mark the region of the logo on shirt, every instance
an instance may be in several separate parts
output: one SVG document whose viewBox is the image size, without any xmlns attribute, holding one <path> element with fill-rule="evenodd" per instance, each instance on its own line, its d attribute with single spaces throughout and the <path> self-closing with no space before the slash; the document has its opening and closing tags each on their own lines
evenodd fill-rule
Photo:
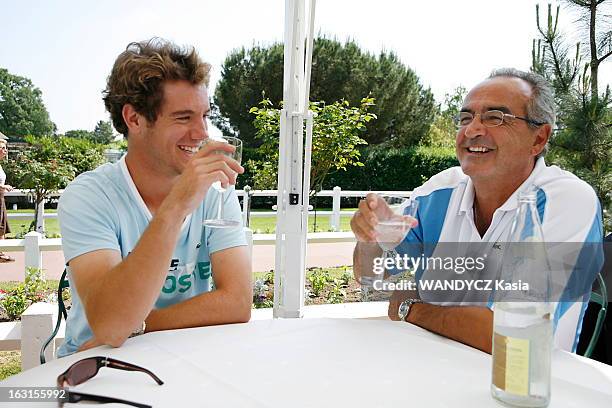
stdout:
<svg viewBox="0 0 612 408">
<path fill-rule="evenodd" d="M 162 289 L 162 293 L 167 294 L 171 294 L 177 292 L 181 294 L 190 290 L 192 286 L 199 280 L 202 281 L 210 279 L 211 275 L 211 271 L 210 262 L 198 262 L 193 269 L 191 273 L 185 273 L 178 276 L 172 272 L 176 272 L 181 268 L 185 270 L 187 268 L 179 266 L 179 259 L 172 259 L 169 270 L 170 273 L 167 275 L 166 280 Z"/>
</svg>

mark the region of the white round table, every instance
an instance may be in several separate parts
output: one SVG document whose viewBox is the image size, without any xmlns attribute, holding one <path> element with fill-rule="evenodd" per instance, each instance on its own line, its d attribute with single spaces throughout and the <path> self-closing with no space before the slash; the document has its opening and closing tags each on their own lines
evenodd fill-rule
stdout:
<svg viewBox="0 0 612 408">
<path fill-rule="evenodd" d="M 226 325 L 151 333 L 130 339 L 121 348 L 100 347 L 54 361 L 11 377 L 0 383 L 0 387 L 35 386 L 54 386 L 57 376 L 76 360 L 95 355 L 109 356 L 146 367 L 159 376 L 166 383 L 160 387 L 144 374 L 104 368 L 95 377 L 74 389 L 82 392 L 110 396 L 160 407 L 416 407 L 501 407 L 489 394 L 491 363 L 490 355 L 433 334 L 410 324 L 380 320 L 322 319 L 284 319 L 252 321 L 246 324 Z M 553 353 L 552 374 L 552 407 L 612 407 L 612 367 L 556 349 Z M 24 403 L 9 405 L 0 402 L 1 406 L 25 407 Z M 53 406 L 48 403 L 37 406 Z"/>
</svg>

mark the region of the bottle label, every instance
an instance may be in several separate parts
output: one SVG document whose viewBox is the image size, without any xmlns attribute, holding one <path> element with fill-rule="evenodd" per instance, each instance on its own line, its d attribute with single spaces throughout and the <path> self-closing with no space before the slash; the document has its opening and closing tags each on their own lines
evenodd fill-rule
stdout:
<svg viewBox="0 0 612 408">
<path fill-rule="evenodd" d="M 521 396 L 527 396 L 529 391 L 529 366 L 530 344 L 530 340 L 504 336 L 494 332 L 493 378 L 493 382 L 495 386 L 509 393 Z"/>
</svg>

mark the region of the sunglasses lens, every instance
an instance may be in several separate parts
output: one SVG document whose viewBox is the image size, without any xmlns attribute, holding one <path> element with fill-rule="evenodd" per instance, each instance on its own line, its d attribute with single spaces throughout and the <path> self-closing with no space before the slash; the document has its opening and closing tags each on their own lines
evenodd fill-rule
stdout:
<svg viewBox="0 0 612 408">
<path fill-rule="evenodd" d="M 77 362 L 73 365 L 69 371 L 66 376 L 67 381 L 70 386 L 74 386 L 82 383 L 95 376 L 98 370 L 97 363 L 96 359 L 88 359 Z"/>
</svg>

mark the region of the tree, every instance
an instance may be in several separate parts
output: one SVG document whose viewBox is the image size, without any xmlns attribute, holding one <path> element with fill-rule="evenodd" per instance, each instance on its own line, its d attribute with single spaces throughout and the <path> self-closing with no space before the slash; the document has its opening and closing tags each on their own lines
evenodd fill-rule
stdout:
<svg viewBox="0 0 612 408">
<path fill-rule="evenodd" d="M 105 121 L 99 120 L 92 132 L 84 129 L 70 130 L 65 133 L 65 136 L 69 138 L 79 139 L 83 139 L 88 140 L 94 143 L 103 145 L 107 145 L 113 142 L 115 138 L 112 125 L 110 121 Z"/>
<path fill-rule="evenodd" d="M 8 136 L 16 136 L 23 137 L 28 135 L 41 136 L 54 134 L 56 131 L 56 126 L 51 120 L 42 99 L 42 92 L 34 86 L 30 79 L 10 74 L 6 69 L 0 68 L 0 131 Z"/>
<path fill-rule="evenodd" d="M 566 0 L 567 3 L 577 8 L 582 15 L 582 22 L 587 24 L 583 25 L 588 31 L 588 51 L 589 63 L 584 67 L 590 69 L 590 83 L 591 99 L 598 99 L 599 95 L 598 90 L 598 73 L 600 65 L 609 57 L 612 55 L 612 25 L 610 22 L 610 15 L 598 15 L 598 9 L 606 0 Z M 603 18 L 607 24 L 603 30 L 597 30 L 598 16 L 600 22 Z"/>
<path fill-rule="evenodd" d="M 454 120 L 459 113 L 465 96 L 468 91 L 463 86 L 459 86 L 450 94 L 446 93 L 444 105 L 439 107 L 434 120 L 426 136 L 420 143 L 424 146 L 445 148 L 454 150 L 457 130 Z"/>
<path fill-rule="evenodd" d="M 345 99 L 351 106 L 358 105 L 363 97 L 369 95 L 378 101 L 371 111 L 379 118 L 368 123 L 362 137 L 370 144 L 384 143 L 396 146 L 415 144 L 426 134 L 435 114 L 435 101 L 429 89 L 424 89 L 414 72 L 403 64 L 395 54 L 383 51 L 377 56 L 361 51 L 355 42 L 349 41 L 343 44 L 331 39 L 319 38 L 314 40 L 310 99 L 331 104 Z M 283 73 L 283 44 L 275 44 L 268 47 L 255 46 L 248 50 L 243 48 L 232 52 L 224 62 L 220 79 L 215 92 L 212 122 L 225 133 L 238 135 L 248 147 L 257 147 L 263 142 L 255 137 L 256 130 L 249 114 L 249 108 L 258 104 L 263 95 L 278 107 L 282 99 Z"/>
<path fill-rule="evenodd" d="M 92 132 L 86 130 L 80 129 L 76 129 L 78 130 L 70 130 L 65 132 L 65 136 L 69 138 L 80 139 L 92 140 L 94 136 Z"/>
<path fill-rule="evenodd" d="M 21 189 L 30 189 L 35 205 L 35 213 L 33 222 L 30 224 L 29 231 L 34 230 L 38 222 L 39 213 L 38 209 L 43 201 L 47 199 L 61 188 L 66 186 L 68 182 L 74 178 L 75 171 L 73 166 L 55 159 L 49 160 L 41 160 L 37 157 L 38 153 L 35 149 L 28 149 L 20 152 L 16 160 L 11 161 L 6 171 L 11 174 L 11 178 Z"/>
<path fill-rule="evenodd" d="M 312 147 L 312 164 L 309 191 L 320 191 L 327 175 L 333 170 L 345 170 L 349 166 L 360 166 L 358 146 L 367 144 L 360 136 L 366 130 L 366 124 L 376 119 L 376 115 L 368 112 L 374 105 L 374 100 L 370 98 L 363 98 L 359 107 L 351 107 L 347 101 L 340 101 L 329 105 L 322 102 L 310 102 L 310 108 L 315 115 L 313 124 Z M 257 130 L 256 137 L 262 141 L 261 150 L 265 159 L 258 163 L 252 161 L 247 164 L 264 170 L 262 178 L 256 179 L 255 189 L 271 189 L 276 185 L 278 160 L 279 154 L 278 150 L 280 123 L 280 111 L 274 108 L 271 100 L 265 99 L 258 105 L 262 107 L 252 107 L 249 112 L 255 115 L 254 125 Z"/>
<path fill-rule="evenodd" d="M 30 145 L 30 149 L 36 152 L 35 158 L 42 162 L 51 161 L 55 159 L 69 164 L 74 167 L 76 176 L 86 171 L 93 170 L 105 161 L 103 145 L 96 144 L 88 140 L 80 139 L 74 139 L 63 137 L 47 137 L 39 138 L 27 137 L 26 140 Z"/>
<path fill-rule="evenodd" d="M 4 166 L 8 178 L 19 188 L 32 190 L 35 206 L 35 218 L 29 229 L 34 229 L 37 224 L 38 210 L 40 204 L 58 190 L 63 188 L 77 175 L 85 171 L 92 170 L 104 161 L 103 146 L 95 144 L 87 140 L 62 137 L 38 137 L 27 136 L 26 141 L 31 145 L 27 148 L 22 150 Z"/>
<path fill-rule="evenodd" d="M 612 230 L 612 215 L 610 207 L 612 203 L 612 169 L 611 165 L 612 137 L 612 116 L 610 86 L 600 95 L 598 79 L 599 68 L 612 54 L 612 24 L 601 15 L 601 5 L 609 0 L 566 0 L 565 3 L 581 12 L 582 16 L 579 22 L 582 26 L 577 29 L 586 39 L 586 48 L 580 42 L 575 45 L 575 55 L 562 34 L 558 29 L 559 5 L 553 14 L 551 4 L 548 5 L 547 22 L 546 27 L 540 24 L 539 6 L 536 6 L 537 25 L 541 38 L 533 42 L 532 57 L 532 70 L 541 74 L 551 82 L 555 90 L 558 109 L 558 120 L 556 133 L 550 142 L 551 148 L 550 161 L 558 164 L 571 170 L 590 184 L 596 191 L 603 208 L 605 222 L 608 230 Z M 583 64 L 583 55 L 581 51 L 587 49 L 586 58 L 587 62 Z M 604 24 L 603 30 L 597 28 L 602 19 Z"/>
<path fill-rule="evenodd" d="M 113 141 L 115 137 L 112 125 L 110 121 L 102 121 L 102 120 L 97 123 L 92 135 L 92 141 L 99 144 L 105 144 L 103 145 L 109 144 Z"/>
<path fill-rule="evenodd" d="M 359 107 L 351 107 L 346 100 L 337 101 L 332 104 L 326 104 L 322 102 L 310 102 L 310 108 L 314 116 L 312 135 L 312 159 L 309 189 L 311 193 L 321 190 L 325 179 L 332 170 L 346 170 L 348 166 L 364 166 L 359 160 L 360 152 L 357 147 L 368 143 L 359 136 L 366 130 L 366 124 L 376 119 L 376 115 L 368 112 L 374 105 L 374 98 L 363 98 Z M 254 170 L 255 189 L 275 189 L 278 172 L 280 117 L 280 110 L 274 108 L 270 99 L 265 99 L 259 104 L 261 108 L 253 107 L 248 111 L 255 115 L 254 125 L 257 130 L 255 138 L 263 140 L 259 150 L 266 159 L 258 162 L 251 160 L 246 164 Z M 317 230 L 316 195 L 315 198 L 315 210 L 314 229 Z"/>
<path fill-rule="evenodd" d="M 277 106 L 282 99 L 283 67 L 283 44 L 276 44 L 266 48 L 255 46 L 248 51 L 243 48 L 234 51 L 226 58 L 222 67 L 221 78 L 216 86 L 211 117 L 211 122 L 225 134 L 231 134 L 241 138 L 246 147 L 258 146 L 263 142 L 255 139 L 256 130 L 253 126 L 253 116 L 248 112 L 250 108 L 257 105 L 262 99 L 262 94 L 273 102 Z"/>
</svg>

